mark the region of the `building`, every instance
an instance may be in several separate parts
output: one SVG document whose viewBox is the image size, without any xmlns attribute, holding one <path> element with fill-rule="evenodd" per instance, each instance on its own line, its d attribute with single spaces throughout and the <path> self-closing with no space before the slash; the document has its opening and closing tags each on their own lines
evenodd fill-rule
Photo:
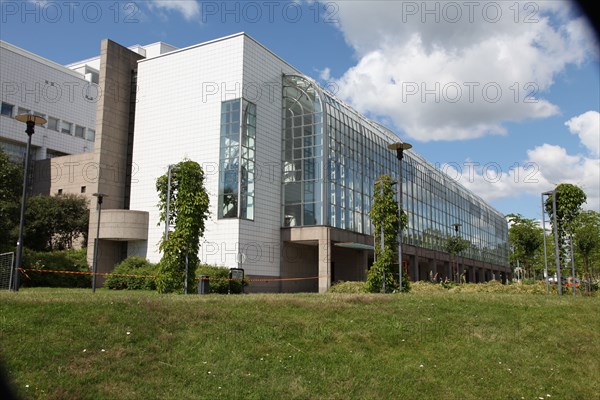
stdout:
<svg viewBox="0 0 600 400">
<path fill-rule="evenodd" d="M 246 34 L 241 33 L 196 45 L 146 57 L 108 40 L 102 42 L 98 84 L 103 96 L 97 103 L 95 163 L 98 169 L 92 184 L 94 192 L 105 193 L 100 230 L 99 271 L 109 272 L 118 261 L 129 255 L 141 255 L 156 263 L 160 258 L 158 246 L 165 228 L 158 225 L 156 179 L 167 172 L 168 166 L 186 158 L 199 162 L 205 171 L 211 210 L 199 256 L 203 262 L 230 267 L 243 266 L 247 275 L 254 279 L 251 291 L 325 291 L 334 280 L 364 280 L 373 256 L 372 227 L 368 217 L 375 179 L 385 172 L 397 178 L 398 161 L 387 145 L 400 140 L 393 132 L 361 115 Z M 460 234 L 472 244 L 458 259 L 460 270 L 472 283 L 509 277 L 507 225 L 503 216 L 475 195 L 439 171 L 412 150 L 405 153 L 403 165 L 403 203 L 409 215 L 409 226 L 403 235 L 405 270 L 413 280 L 451 276 L 451 257 L 442 250 L 446 237 L 456 234 L 454 226 L 460 226 Z M 95 212 L 91 216 L 89 242 L 95 238 Z M 88 259 L 94 250 L 88 247 Z"/>
<path fill-rule="evenodd" d="M 0 40 L 0 80 L 1 84 L 0 145 L 15 160 L 23 160 L 26 149 L 27 137 L 23 123 L 17 121 L 13 118 L 19 114 L 33 114 L 44 117 L 48 122 L 44 125 L 36 127 L 36 133 L 32 138 L 32 147 L 31 152 L 32 160 L 39 160 L 72 154 L 91 152 L 94 148 L 96 107 L 95 100 L 97 93 L 91 74 L 87 76 L 31 53 Z"/>
</svg>

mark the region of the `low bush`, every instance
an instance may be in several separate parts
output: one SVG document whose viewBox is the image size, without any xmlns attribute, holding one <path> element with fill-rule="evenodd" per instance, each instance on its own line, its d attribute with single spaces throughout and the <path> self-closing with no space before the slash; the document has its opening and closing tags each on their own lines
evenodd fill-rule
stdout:
<svg viewBox="0 0 600 400">
<path fill-rule="evenodd" d="M 157 266 L 142 257 L 132 256 L 117 264 L 113 272 L 114 275 L 109 275 L 106 280 L 104 286 L 110 289 L 119 290 L 156 290 L 156 280 L 154 277 L 157 273 Z M 126 276 L 128 275 L 136 275 L 134 276 Z"/>
<path fill-rule="evenodd" d="M 350 293 L 354 294 L 359 293 L 367 293 L 366 285 L 365 282 L 359 281 L 342 281 L 335 283 L 329 288 L 328 293 Z"/>
<path fill-rule="evenodd" d="M 444 292 L 448 290 L 445 287 L 438 283 L 434 283 L 426 281 L 411 282 L 411 291 L 416 293 L 437 292 Z"/>
<path fill-rule="evenodd" d="M 90 271 L 86 260 L 87 248 L 73 249 L 49 252 L 40 252 L 24 249 L 22 267 L 24 270 L 21 274 L 20 284 L 24 287 L 49 287 L 82 288 L 91 287 L 91 275 L 87 274 L 75 274 L 56 272 L 42 272 L 45 271 L 57 271 L 80 272 L 88 273 Z"/>
<path fill-rule="evenodd" d="M 206 264 L 202 264 L 197 267 L 196 275 L 198 278 L 203 275 L 209 276 L 209 293 L 224 294 L 232 293 L 233 294 L 238 294 L 243 292 L 243 288 L 248 285 L 248 281 L 244 279 L 243 283 L 238 280 L 229 280 L 229 269 L 225 267 L 211 266 Z"/>
</svg>

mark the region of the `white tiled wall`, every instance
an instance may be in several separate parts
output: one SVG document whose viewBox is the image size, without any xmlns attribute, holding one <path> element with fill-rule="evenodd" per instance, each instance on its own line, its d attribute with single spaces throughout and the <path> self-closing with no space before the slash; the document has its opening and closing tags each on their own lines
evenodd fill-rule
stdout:
<svg viewBox="0 0 600 400">
<path fill-rule="evenodd" d="M 81 75 L 61 66 L 2 41 L 0 45 L 0 88 L 2 101 L 14 105 L 13 118 L 18 112 L 18 107 L 22 107 L 45 115 L 46 119 L 50 116 L 73 123 L 71 135 L 48 129 L 40 126 L 36 127 L 36 132 L 32 137 L 32 145 L 38 148 L 37 157 L 44 159 L 48 150 L 69 154 L 74 154 L 93 151 L 94 143 L 84 138 L 75 137 L 75 124 L 95 130 L 96 101 L 84 98 L 89 84 Z M 25 144 L 27 140 L 24 124 L 6 116 L 0 116 L 0 141 L 6 141 Z M 91 94 L 98 93 L 92 89 Z"/>
<path fill-rule="evenodd" d="M 136 126 L 134 144 L 134 172 L 131 197 L 131 209 L 150 211 L 150 224 L 146 254 L 145 246 L 130 247 L 130 253 L 145 256 L 155 263 L 160 260 L 158 245 L 164 231 L 164 224 L 158 225 L 158 198 L 155 186 L 156 178 L 166 172 L 169 164 L 178 162 L 187 157 L 203 165 L 206 175 L 205 185 L 210 197 L 210 217 L 207 223 L 200 256 L 203 262 L 231 267 L 237 267 L 236 254 L 241 250 L 245 255 L 244 267 L 247 274 L 278 276 L 280 265 L 280 236 L 281 74 L 294 71 L 291 67 L 245 35 L 237 35 L 225 39 L 185 49 L 163 56 L 140 62 L 138 74 L 139 95 L 136 111 Z M 255 217 L 253 221 L 217 218 L 218 175 L 221 102 L 243 96 L 257 105 L 256 165 L 259 171 L 255 188 Z M 254 89 L 263 87 L 261 94 Z"/>
<path fill-rule="evenodd" d="M 240 221 L 240 243 L 246 255 L 246 262 L 244 266 L 247 270 L 259 275 L 276 276 L 280 274 L 281 181 L 282 89 L 282 73 L 298 73 L 293 68 L 249 37 L 245 37 L 244 56 L 244 90 L 247 100 L 257 103 L 257 123 L 256 156 L 258 175 L 255 187 L 255 221 Z"/>
</svg>

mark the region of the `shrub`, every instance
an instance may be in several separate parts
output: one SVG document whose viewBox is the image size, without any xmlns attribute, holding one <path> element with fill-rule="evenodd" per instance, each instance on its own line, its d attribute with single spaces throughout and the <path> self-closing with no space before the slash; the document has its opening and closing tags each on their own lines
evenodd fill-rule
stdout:
<svg viewBox="0 0 600 400">
<path fill-rule="evenodd" d="M 87 251 L 86 247 L 81 249 L 73 249 L 49 252 L 38 252 L 27 249 L 23 250 L 23 268 L 27 270 L 21 275 L 21 285 L 24 287 L 53 287 L 78 288 L 91 287 L 91 275 L 87 274 L 72 274 L 48 272 L 37 272 L 54 270 L 76 272 L 89 272 L 86 256 Z"/>
<path fill-rule="evenodd" d="M 205 275 L 209 276 L 209 293 L 226 294 L 229 292 L 233 294 L 238 294 L 243 292 L 243 288 L 249 284 L 245 277 L 243 282 L 231 280 L 229 280 L 229 269 L 225 267 L 212 266 L 205 264 L 200 264 L 196 273 L 198 277 Z"/>
<path fill-rule="evenodd" d="M 367 293 L 366 283 L 361 281 L 357 282 L 358 281 L 349 281 L 345 282 L 342 281 L 335 283 L 329 288 L 328 293 L 350 293 L 354 294 L 359 293 Z"/>
<path fill-rule="evenodd" d="M 442 292 L 448 290 L 440 284 L 426 281 L 417 281 L 411 283 L 411 291 L 419 293 L 424 292 Z"/>
<path fill-rule="evenodd" d="M 150 276 L 155 276 L 157 272 L 157 267 L 144 258 L 135 256 L 131 256 L 124 260 L 115 267 L 113 274 L 134 275 L 144 276 L 145 277 L 130 276 L 109 275 L 106 280 L 104 286 L 110 289 L 119 290 L 156 290 L 156 279 Z"/>
</svg>

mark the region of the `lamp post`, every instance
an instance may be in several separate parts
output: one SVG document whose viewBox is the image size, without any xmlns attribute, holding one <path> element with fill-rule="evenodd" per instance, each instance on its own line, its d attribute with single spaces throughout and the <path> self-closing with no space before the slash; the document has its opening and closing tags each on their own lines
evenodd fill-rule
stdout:
<svg viewBox="0 0 600 400">
<path fill-rule="evenodd" d="M 166 202 L 165 223 L 165 241 L 168 240 L 169 228 L 170 223 L 169 216 L 170 212 L 169 208 L 170 208 L 171 186 L 172 169 L 173 165 L 171 164 L 169 165 L 168 166 L 168 173 L 167 194 Z"/>
<path fill-rule="evenodd" d="M 573 240 L 573 236 L 571 233 L 570 238 L 570 253 L 571 259 L 572 277 L 571 284 L 572 282 L 573 292 L 573 296 L 576 296 L 576 285 L 575 268 L 574 257 Z"/>
<path fill-rule="evenodd" d="M 399 201 L 398 199 L 399 209 L 399 224 L 398 233 L 399 237 L 398 242 L 398 249 L 399 271 L 399 291 L 402 292 L 402 267 L 403 269 L 402 260 L 402 233 L 403 229 L 402 224 L 402 212 L 403 214 L 402 205 L 402 168 L 403 152 L 412 148 L 412 144 L 406 143 L 396 142 L 388 145 L 388 149 L 396 151 L 396 155 L 398 160 L 399 169 L 398 176 L 398 193 Z"/>
<path fill-rule="evenodd" d="M 379 222 L 381 223 L 380 230 L 380 247 L 381 255 L 383 255 L 385 247 L 384 228 L 383 220 Z M 382 271 L 383 276 L 382 277 L 382 292 L 386 294 L 386 274 L 385 267 Z M 383 186 L 380 187 L 380 192 L 382 196 L 382 198 L 384 193 Z M 382 180 L 378 180 L 374 183 L 382 185 Z M 396 182 L 392 182 L 391 181 L 390 186 L 396 185 L 398 183 Z M 375 254 L 375 261 L 377 259 Z"/>
<path fill-rule="evenodd" d="M 559 247 L 558 233 L 557 226 L 557 220 L 556 211 L 557 207 L 556 200 L 556 192 L 554 191 L 543 192 L 542 195 L 552 196 L 553 220 L 553 230 L 555 246 L 555 254 L 557 274 L 558 294 L 562 296 L 561 266 L 560 264 Z M 542 200 L 542 212 L 545 212 L 545 205 Z"/>
<path fill-rule="evenodd" d="M 98 254 L 99 240 L 99 233 L 101 213 L 103 198 L 108 196 L 103 193 L 93 193 L 93 197 L 97 197 L 97 207 L 98 211 L 97 216 L 97 221 L 96 236 L 94 242 L 93 268 L 92 283 L 92 290 L 95 294 L 96 286 L 97 261 Z"/>
<path fill-rule="evenodd" d="M 15 275 L 13 290 L 18 291 L 19 289 L 19 271 L 21 267 L 22 261 L 23 236 L 27 191 L 29 174 L 30 152 L 32 136 L 35 132 L 35 125 L 44 125 L 47 121 L 45 118 L 29 114 L 21 114 L 14 117 L 17 121 L 26 123 L 27 127 L 25 131 L 28 136 L 23 177 L 23 184 L 20 214 L 20 219 L 17 246 L 17 251 L 15 263 Z"/>
<path fill-rule="evenodd" d="M 460 283 L 460 278 L 459 269 L 457 261 L 458 252 L 455 256 L 455 263 L 456 269 L 457 283 L 461 284 Z M 453 226 L 455 230 L 457 238 L 459 235 L 459 229 L 461 225 L 460 223 L 454 223 Z"/>
<path fill-rule="evenodd" d="M 546 192 L 541 194 L 542 216 L 543 241 L 544 249 L 544 269 L 546 288 L 546 294 L 549 294 L 549 278 L 548 274 L 547 251 L 546 237 L 545 216 L 545 210 L 544 195 L 551 192 Z"/>
</svg>

